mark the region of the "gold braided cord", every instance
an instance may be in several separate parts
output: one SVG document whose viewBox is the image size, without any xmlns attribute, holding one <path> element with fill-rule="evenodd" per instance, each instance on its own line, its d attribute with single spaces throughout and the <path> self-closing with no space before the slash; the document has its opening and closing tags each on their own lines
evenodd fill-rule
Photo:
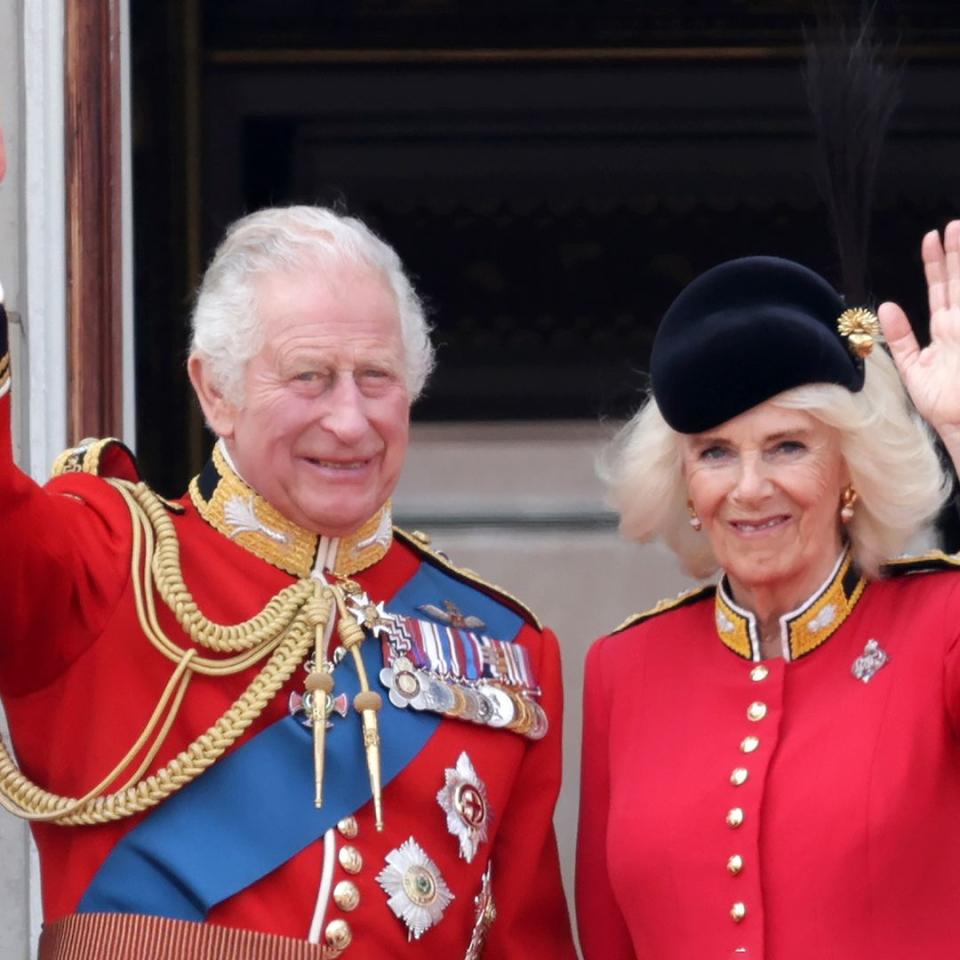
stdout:
<svg viewBox="0 0 960 960">
<path fill-rule="evenodd" d="M 183 674 L 181 682 L 177 685 L 174 698 L 167 712 L 165 721 L 156 735 L 153 743 L 147 751 L 139 766 L 119 789 L 120 792 L 134 786 L 146 775 L 163 744 L 178 714 L 193 674 L 187 670 L 191 658 L 184 657 L 182 662 Z M 152 717 L 145 730 L 152 732 L 153 722 Z M 131 763 L 136 753 L 133 749 L 128 754 Z M 146 736 L 141 735 L 141 740 L 146 741 Z M 178 671 L 174 672 L 175 677 Z"/>
<path fill-rule="evenodd" d="M 187 655 L 177 667 L 167 684 L 146 727 L 123 759 L 111 773 L 82 797 L 71 799 L 63 808 L 58 804 L 54 810 L 44 810 L 34 804 L 35 797 L 45 792 L 22 775 L 0 738 L 0 805 L 12 813 L 25 819 L 37 821 L 53 820 L 73 813 L 108 787 L 131 762 L 146 742 L 163 713 L 173 691 L 177 691 L 174 702 L 178 704 L 190 675 L 185 672 L 191 658 Z"/>
<path fill-rule="evenodd" d="M 382 706 L 380 695 L 371 690 L 360 647 L 364 640 L 364 632 L 360 625 L 347 611 L 344 593 L 341 588 L 330 588 L 339 611 L 338 632 L 341 645 L 352 656 L 360 684 L 360 692 L 354 698 L 354 708 L 361 715 L 364 747 L 374 808 L 375 827 L 378 832 L 384 829 L 382 802 L 382 786 L 380 741 L 377 715 Z"/>
<path fill-rule="evenodd" d="M 170 570 L 169 565 L 160 568 L 156 591 L 169 597 L 171 606 L 195 605 L 182 580 L 175 531 L 161 501 L 160 512 L 156 510 L 158 498 L 142 483 L 135 486 L 116 480 L 115 485 L 127 501 L 133 520 L 133 557 L 143 556 L 142 579 L 132 572 L 135 599 L 142 628 L 150 641 L 163 655 L 177 663 L 184 652 L 166 636 L 157 618 L 154 596 L 154 574 L 159 569 L 154 557 L 172 540 L 175 548 L 172 554 L 176 561 L 176 568 L 172 572 L 173 586 L 166 578 Z M 329 600 L 316 596 L 312 580 L 302 580 L 276 594 L 264 609 L 276 607 L 287 625 L 300 613 L 312 625 L 325 625 L 329 615 Z M 237 634 L 241 649 L 248 648 L 235 658 L 215 659 L 196 656 L 190 666 L 194 672 L 210 676 L 227 676 L 246 669 L 274 650 L 285 637 L 281 630 L 274 636 L 268 635 L 255 646 L 242 634 Z M 191 640 L 200 645 L 209 645 L 204 638 L 222 627 L 204 619 L 184 628 Z M 250 635 L 254 633 L 259 616 L 247 622 Z M 146 542 L 145 550 L 140 549 L 141 537 Z"/>
<path fill-rule="evenodd" d="M 132 519 L 131 574 L 138 620 L 151 645 L 177 664 L 148 723 L 129 751 L 109 775 L 81 798 L 68 798 L 44 790 L 23 775 L 0 739 L 0 806 L 27 820 L 52 821 L 61 825 L 90 825 L 115 821 L 149 809 L 189 783 L 220 758 L 253 723 L 307 655 L 314 641 L 317 627 L 326 625 L 334 606 L 329 592 L 315 598 L 311 581 L 300 581 L 275 595 L 257 616 L 243 623 L 227 627 L 209 621 L 201 614 L 182 580 L 176 531 L 159 497 L 142 484 L 111 481 L 123 497 Z M 269 659 L 244 692 L 216 722 L 153 776 L 142 778 L 167 738 L 193 674 L 224 675 L 238 672 L 269 655 Z M 219 651 L 244 651 L 241 656 L 217 661 L 200 657 L 195 650 L 177 647 L 159 626 L 153 599 L 154 587 L 169 605 L 191 640 Z M 140 764 L 121 788 L 111 794 L 104 792 L 130 765 L 153 736 L 153 740 Z M 272 617 L 284 626 L 278 629 Z"/>
<path fill-rule="evenodd" d="M 195 643 L 220 652 L 243 651 L 280 637 L 290 625 L 305 601 L 314 594 L 310 579 L 300 580 L 276 594 L 258 614 L 249 620 L 233 625 L 223 625 L 212 622 L 203 615 L 183 581 L 179 557 L 179 543 L 172 522 L 162 501 L 143 484 L 130 485 L 122 481 L 114 481 L 114 486 L 121 490 L 128 486 L 151 527 L 156 531 L 158 540 L 152 563 L 158 591 L 175 616 L 182 629 Z"/>
</svg>

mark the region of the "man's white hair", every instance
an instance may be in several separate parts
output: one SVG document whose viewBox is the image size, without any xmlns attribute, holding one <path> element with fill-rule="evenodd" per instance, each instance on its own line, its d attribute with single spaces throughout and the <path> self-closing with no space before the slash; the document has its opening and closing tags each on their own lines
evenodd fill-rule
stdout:
<svg viewBox="0 0 960 960">
<path fill-rule="evenodd" d="M 834 384 L 813 384 L 791 389 L 771 399 L 779 407 L 803 410 L 840 433 L 840 449 L 859 497 L 853 520 L 845 526 L 855 562 L 867 577 L 877 577 L 881 563 L 898 555 L 912 537 L 931 521 L 950 495 L 950 479 L 940 462 L 930 429 L 914 411 L 890 357 L 883 349 L 876 349 L 866 360 L 865 386 L 857 394 Z M 677 555 L 686 571 L 696 578 L 710 577 L 719 568 L 707 538 L 690 527 L 687 507 L 688 495 L 682 469 L 681 436 L 667 425 L 652 395 L 635 416 L 623 427 L 602 456 L 598 471 L 608 487 L 609 501 L 620 513 L 620 530 L 625 537 L 643 542 L 660 537 Z"/>
<path fill-rule="evenodd" d="M 240 406 L 243 401 L 243 373 L 246 364 L 264 345 L 256 295 L 257 281 L 266 274 L 320 269 L 331 271 L 346 264 L 367 266 L 383 272 L 397 303 L 405 355 L 406 384 L 412 400 L 419 395 L 433 367 L 434 353 L 422 304 L 393 249 L 357 218 L 340 215 L 326 208 L 302 205 L 259 210 L 232 223 L 203 277 L 193 310 L 191 352 L 204 358 L 219 389 L 228 400 Z"/>
</svg>

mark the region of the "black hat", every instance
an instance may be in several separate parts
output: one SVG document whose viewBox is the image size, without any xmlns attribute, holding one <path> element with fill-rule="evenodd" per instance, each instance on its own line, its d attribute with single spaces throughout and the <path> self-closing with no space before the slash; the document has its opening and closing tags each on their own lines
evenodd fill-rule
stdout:
<svg viewBox="0 0 960 960">
<path fill-rule="evenodd" d="M 658 329 L 651 355 L 652 392 L 667 423 L 679 433 L 701 433 L 788 389 L 811 383 L 835 383 L 857 393 L 865 382 L 863 360 L 880 334 L 875 317 L 863 309 L 848 310 L 841 296 L 817 273 L 792 261 L 771 257 L 748 257 L 719 264 L 690 283 L 668 309 Z"/>
</svg>

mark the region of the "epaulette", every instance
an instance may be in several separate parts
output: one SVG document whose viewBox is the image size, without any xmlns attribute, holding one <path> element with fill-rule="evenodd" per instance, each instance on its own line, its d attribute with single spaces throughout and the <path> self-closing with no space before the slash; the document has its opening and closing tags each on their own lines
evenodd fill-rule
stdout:
<svg viewBox="0 0 960 960">
<path fill-rule="evenodd" d="M 429 536 L 421 531 L 408 532 L 394 525 L 395 537 L 459 580 L 476 587 L 482 592 L 500 601 L 513 610 L 538 629 L 542 629 L 542 625 L 534 613 L 520 601 L 502 588 L 483 579 L 472 570 L 454 565 L 444 554 L 432 549 Z"/>
<path fill-rule="evenodd" d="M 610 633 L 618 633 L 630 627 L 637 625 L 666 612 L 694 603 L 705 597 L 714 595 L 716 590 L 716 584 L 709 584 L 704 586 L 697 587 L 680 594 L 674 598 L 662 599 L 653 607 L 643 612 L 634 614 L 629 617 Z"/>
<path fill-rule="evenodd" d="M 107 478 L 121 479 L 136 482 L 140 481 L 140 473 L 134 454 L 117 438 L 88 438 L 83 440 L 76 446 L 63 451 L 54 462 L 51 473 L 52 478 L 71 473 L 86 473 Z"/>
<path fill-rule="evenodd" d="M 51 478 L 77 473 L 84 473 L 100 477 L 109 481 L 126 481 L 130 483 L 141 483 L 141 477 L 139 468 L 135 455 L 123 442 L 115 438 L 89 438 L 82 441 L 76 446 L 63 451 L 55 460 L 51 472 Z M 185 509 L 179 504 L 157 495 L 163 504 L 173 513 L 182 514 Z"/>
<path fill-rule="evenodd" d="M 881 568 L 882 575 L 893 577 L 915 574 L 960 569 L 960 554 L 947 554 L 938 549 L 921 555 L 902 557 L 885 562 Z"/>
</svg>

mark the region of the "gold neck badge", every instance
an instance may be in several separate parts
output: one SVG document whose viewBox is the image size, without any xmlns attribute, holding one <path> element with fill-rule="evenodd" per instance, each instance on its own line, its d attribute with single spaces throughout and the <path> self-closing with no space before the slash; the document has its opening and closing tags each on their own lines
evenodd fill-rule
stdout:
<svg viewBox="0 0 960 960">
<path fill-rule="evenodd" d="M 217 442 L 205 469 L 189 484 L 189 495 L 200 515 L 219 532 L 256 556 L 298 578 L 308 578 L 318 567 L 341 577 L 348 577 L 373 565 L 385 555 L 393 540 L 392 516 L 389 501 L 357 530 L 346 537 L 334 538 L 319 535 L 294 524 L 279 512 L 242 479 L 230 463 L 221 442 Z"/>
<path fill-rule="evenodd" d="M 845 549 L 825 584 L 801 606 L 780 618 L 783 658 L 792 661 L 808 654 L 828 640 L 849 616 L 862 595 L 866 582 L 852 562 L 849 551 Z M 760 661 L 760 634 L 754 614 L 740 607 L 732 600 L 727 581 L 724 576 L 718 585 L 715 597 L 715 623 L 719 638 L 727 647 L 745 659 Z"/>
</svg>

